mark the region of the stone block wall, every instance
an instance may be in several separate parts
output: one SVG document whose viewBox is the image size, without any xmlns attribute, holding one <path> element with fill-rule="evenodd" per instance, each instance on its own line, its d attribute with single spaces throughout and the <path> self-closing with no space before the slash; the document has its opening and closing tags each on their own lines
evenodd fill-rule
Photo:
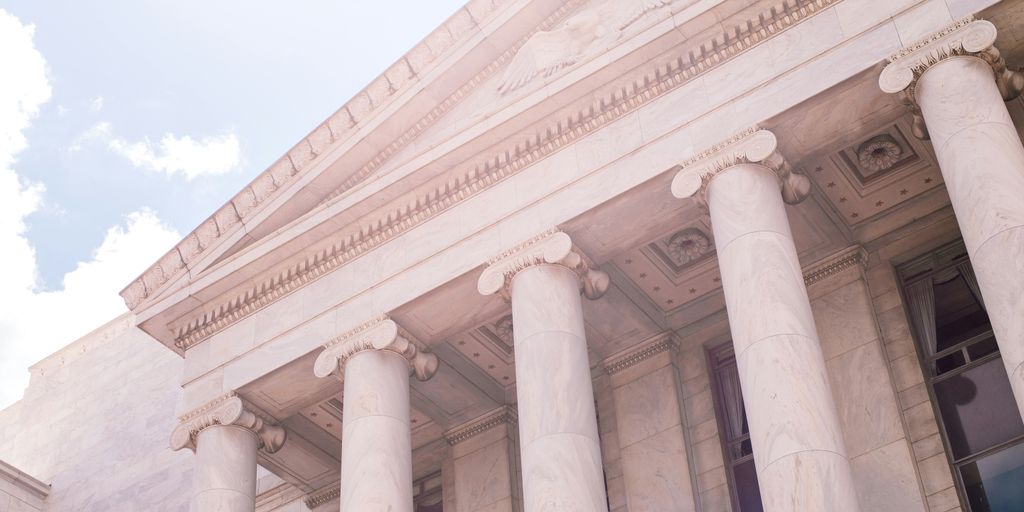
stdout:
<svg viewBox="0 0 1024 512">
<path fill-rule="evenodd" d="M 865 275 L 873 309 L 878 321 L 886 359 L 898 397 L 898 404 L 912 452 L 928 512 L 959 512 L 961 508 L 933 407 L 930 401 L 922 370 L 903 304 L 895 268 L 899 264 L 926 253 L 959 237 L 955 221 L 950 211 L 947 216 L 934 220 L 927 226 L 916 226 L 890 235 L 871 246 Z"/>
<path fill-rule="evenodd" d="M 30 385 L 21 401 L 0 412 L 0 458 L 52 486 L 42 511 L 187 511 L 191 480 L 192 454 L 186 451 L 172 452 L 168 446 L 170 432 L 176 422 L 174 410 L 178 398 L 182 359 L 135 327 L 132 316 L 122 316 L 80 339 L 33 366 Z"/>
</svg>

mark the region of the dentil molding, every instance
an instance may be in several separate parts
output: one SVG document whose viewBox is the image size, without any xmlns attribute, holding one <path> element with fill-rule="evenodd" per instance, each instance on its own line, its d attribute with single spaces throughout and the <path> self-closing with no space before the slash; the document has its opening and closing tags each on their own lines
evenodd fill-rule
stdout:
<svg viewBox="0 0 1024 512">
<path fill-rule="evenodd" d="M 269 453 L 273 453 L 280 449 L 286 439 L 287 433 L 285 429 L 275 424 L 271 418 L 232 392 L 224 395 L 180 417 L 181 422 L 172 432 L 170 444 L 173 450 L 188 448 L 195 451 L 197 435 L 204 429 L 213 425 L 236 426 L 248 429 L 255 433 L 260 442 L 260 447 Z"/>
<path fill-rule="evenodd" d="M 796 173 L 778 150 L 777 137 L 770 131 L 753 127 L 739 133 L 683 162 L 672 182 L 671 191 L 676 198 L 696 198 L 703 209 L 707 209 L 707 188 L 711 181 L 721 172 L 735 165 L 748 163 L 759 164 L 775 172 L 781 181 L 782 195 L 786 203 L 797 204 L 809 195 L 810 181 L 805 175 Z"/>
<path fill-rule="evenodd" d="M 652 340 L 641 344 L 639 348 L 631 348 L 627 353 L 614 355 L 606 360 L 603 364 L 605 370 L 609 375 L 613 375 L 653 357 L 658 354 L 668 351 L 673 351 L 678 349 L 678 343 L 669 331 L 654 336 Z"/>
<path fill-rule="evenodd" d="M 366 350 L 387 350 L 405 357 L 409 363 L 411 372 L 421 381 L 425 381 L 432 377 L 439 365 L 438 357 L 414 341 L 411 335 L 402 329 L 393 320 L 383 315 L 341 335 L 324 345 L 324 349 L 317 357 L 314 364 L 314 374 L 321 378 L 334 374 L 339 376 L 343 375 L 345 362 L 354 355 Z"/>
<path fill-rule="evenodd" d="M 553 229 L 503 252 L 489 261 L 478 281 L 478 291 L 483 295 L 490 295 L 500 292 L 505 300 L 510 300 L 511 296 L 510 286 L 513 278 L 518 272 L 535 265 L 546 264 L 555 264 L 564 266 L 577 273 L 580 279 L 580 287 L 583 294 L 590 299 L 598 299 L 607 291 L 610 281 L 607 273 L 593 268 L 591 264 L 573 244 L 569 236 L 563 232 Z"/>
<path fill-rule="evenodd" d="M 903 102 L 914 117 L 914 135 L 921 139 L 927 139 L 928 135 L 916 97 L 916 86 L 919 79 L 928 68 L 948 58 L 959 56 L 974 56 L 982 59 L 992 67 L 998 88 L 1004 100 L 1009 101 L 1019 96 L 1024 88 L 1024 75 L 1019 71 L 1009 69 L 999 51 L 994 45 L 998 33 L 992 22 L 966 17 L 919 41 L 900 50 L 889 57 L 889 63 L 882 71 L 879 77 L 879 86 L 885 93 L 900 94 Z"/>
<path fill-rule="evenodd" d="M 478 418 L 456 427 L 445 432 L 444 436 L 448 444 L 453 446 L 467 440 L 495 427 L 506 424 L 513 425 L 517 425 L 517 412 L 515 408 L 510 406 L 504 406 Z"/>
<path fill-rule="evenodd" d="M 517 174 L 542 159 L 633 111 L 721 66 L 747 51 L 825 10 L 840 0 L 797 0 L 786 2 L 750 18 L 733 29 L 709 35 L 703 43 L 671 62 L 646 70 L 628 87 L 594 99 L 593 103 L 563 118 L 553 119 L 545 126 L 539 126 L 535 135 L 516 141 L 509 141 L 509 145 L 465 168 L 451 181 L 414 197 L 408 204 L 400 204 L 381 214 L 378 220 L 360 226 L 357 232 L 340 238 L 328 248 L 298 262 L 281 272 L 175 326 L 175 346 L 184 351 L 240 320 L 309 283 L 506 179 Z"/>
</svg>

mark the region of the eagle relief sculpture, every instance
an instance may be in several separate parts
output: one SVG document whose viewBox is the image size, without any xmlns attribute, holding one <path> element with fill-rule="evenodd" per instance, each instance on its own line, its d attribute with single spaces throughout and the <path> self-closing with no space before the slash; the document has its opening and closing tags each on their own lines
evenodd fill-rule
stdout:
<svg viewBox="0 0 1024 512">
<path fill-rule="evenodd" d="M 617 40 L 628 27 L 648 13 L 670 4 L 675 0 L 606 0 L 578 12 L 551 30 L 537 32 L 524 43 L 509 65 L 498 87 L 499 94 L 504 95 L 523 86 L 538 76 L 548 77 L 554 73 L 581 60 L 591 50 Z"/>
</svg>

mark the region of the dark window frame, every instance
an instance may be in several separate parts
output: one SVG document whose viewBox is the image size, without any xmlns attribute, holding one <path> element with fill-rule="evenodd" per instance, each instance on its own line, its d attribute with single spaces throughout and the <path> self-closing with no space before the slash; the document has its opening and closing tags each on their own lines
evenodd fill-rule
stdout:
<svg viewBox="0 0 1024 512">
<path fill-rule="evenodd" d="M 893 264 L 901 305 L 912 339 L 916 356 L 924 378 L 924 383 L 959 501 L 962 509 L 966 512 L 972 511 L 960 469 L 992 454 L 1018 444 L 1024 444 L 1024 434 L 1015 437 L 959 459 L 955 458 L 953 447 L 941 411 L 935 385 L 1002 357 L 1000 349 L 976 358 L 969 357 L 967 348 L 994 335 L 990 324 L 988 329 L 968 336 L 929 357 L 925 353 L 921 343 L 922 337 L 917 331 L 908 306 L 907 287 L 914 283 L 954 269 L 961 263 L 970 262 L 963 241 L 957 240 L 929 251 L 902 264 Z M 959 351 L 963 352 L 966 362 L 956 368 L 939 373 L 936 368 L 936 361 Z M 933 263 L 926 269 L 906 275 L 908 269 L 921 266 L 926 259 Z"/>
<path fill-rule="evenodd" d="M 705 355 L 712 396 L 714 414 L 718 430 L 719 446 L 722 452 L 723 459 L 732 510 L 742 512 L 735 475 L 735 467 L 753 460 L 753 448 L 749 454 L 734 460 L 730 449 L 733 445 L 741 444 L 745 441 L 750 441 L 749 427 L 747 433 L 734 440 L 725 439 L 729 428 L 724 396 L 718 373 L 721 369 L 731 365 L 737 366 L 733 344 L 731 339 L 711 347 L 705 347 Z M 731 357 L 731 361 L 724 363 L 719 362 L 724 357 Z"/>
</svg>

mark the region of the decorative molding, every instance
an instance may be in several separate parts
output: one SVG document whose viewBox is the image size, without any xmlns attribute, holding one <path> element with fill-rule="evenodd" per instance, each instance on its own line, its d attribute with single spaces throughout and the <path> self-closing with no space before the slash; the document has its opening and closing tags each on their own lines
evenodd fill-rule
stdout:
<svg viewBox="0 0 1024 512">
<path fill-rule="evenodd" d="M 723 171 L 733 166 L 748 163 L 760 164 L 776 173 L 781 181 L 783 199 L 790 204 L 797 204 L 807 197 L 810 191 L 810 180 L 802 174 L 796 173 L 778 150 L 777 139 L 773 133 L 755 126 L 742 131 L 683 162 L 672 182 L 671 189 L 674 196 L 678 198 L 695 197 L 703 209 L 707 209 L 706 193 L 711 180 Z"/>
<path fill-rule="evenodd" d="M 914 135 L 921 139 L 928 139 L 928 133 L 916 97 L 917 82 L 926 70 L 937 63 L 955 56 L 974 56 L 982 59 L 992 67 L 995 81 L 1004 100 L 1009 101 L 1019 96 L 1024 89 L 1024 73 L 1009 69 L 995 44 L 997 33 L 995 26 L 990 21 L 976 20 L 970 16 L 954 23 L 919 41 L 896 52 L 889 57 L 889 63 L 882 71 L 879 77 L 879 86 L 885 93 L 900 93 L 902 101 L 914 117 Z"/>
<path fill-rule="evenodd" d="M 231 425 L 243 427 L 255 433 L 260 442 L 260 447 L 269 453 L 273 453 L 280 449 L 287 437 L 287 432 L 279 426 L 267 415 L 238 396 L 233 392 L 229 392 L 180 417 L 180 423 L 172 432 L 170 446 L 175 451 L 186 447 L 195 452 L 197 435 L 205 428 L 215 425 Z"/>
<path fill-rule="evenodd" d="M 517 421 L 517 414 L 515 409 L 509 406 L 504 406 L 479 418 L 445 432 L 444 436 L 449 445 L 453 446 L 467 440 L 488 430 L 506 423 L 514 426 Z"/>
<path fill-rule="evenodd" d="M 549 155 L 665 94 L 730 61 L 747 50 L 779 34 L 829 7 L 840 0 L 797 0 L 756 16 L 732 30 L 715 34 L 688 54 L 648 72 L 628 88 L 617 90 L 597 99 L 588 107 L 538 130 L 536 136 L 524 139 L 476 165 L 465 168 L 462 175 L 382 214 L 377 221 L 362 225 L 358 230 L 313 255 L 198 316 L 177 329 L 175 346 L 185 350 L 308 283 L 339 267 L 521 171 Z"/>
<path fill-rule="evenodd" d="M 375 114 L 391 103 L 433 66 L 446 51 L 465 42 L 485 20 L 499 10 L 504 1 L 493 0 L 485 2 L 472 2 L 458 11 L 299 142 L 282 157 L 259 175 L 238 194 L 203 222 L 157 262 L 120 292 L 129 309 L 133 311 L 167 282 L 178 275 L 221 237 L 235 230 L 282 188 L 294 181 L 301 171 L 309 168 L 318 157 L 345 142 Z M 362 166 L 327 198 L 333 198 L 365 180 L 386 161 L 450 110 L 505 63 L 527 39 L 527 35 L 436 106 Z M 553 25 L 579 4 L 583 0 L 573 0 L 562 6 L 538 26 L 537 30 Z"/>
<path fill-rule="evenodd" d="M 576 13 L 554 28 L 537 32 L 530 36 L 517 52 L 505 72 L 497 88 L 499 94 L 505 95 L 532 82 L 538 76 L 548 77 L 582 60 L 598 48 L 607 48 L 607 44 L 620 38 L 624 30 L 648 13 L 670 4 L 675 0 L 604 0 L 590 5 Z M 689 0 L 686 8 L 697 0 Z"/>
<path fill-rule="evenodd" d="M 807 286 L 824 280 L 832 276 L 840 273 L 848 269 L 858 266 L 865 268 L 867 264 L 868 255 L 865 249 L 858 245 L 852 246 L 809 266 L 803 273 L 803 277 L 804 281 Z"/>
<path fill-rule="evenodd" d="M 510 286 L 513 278 L 520 271 L 535 265 L 544 264 L 556 264 L 564 266 L 577 273 L 580 279 L 580 287 L 586 297 L 593 300 L 599 298 L 607 291 L 610 282 L 608 274 L 596 269 L 573 244 L 568 235 L 555 229 L 551 229 L 500 254 L 488 262 L 478 281 L 478 291 L 483 295 L 491 295 L 499 292 L 508 301 L 511 297 Z"/>
<path fill-rule="evenodd" d="M 438 358 L 419 343 L 407 332 L 399 327 L 395 322 L 386 316 L 381 316 L 359 326 L 335 338 L 324 345 L 324 349 L 317 357 L 314 364 L 314 374 L 321 379 L 335 373 L 340 376 L 344 373 L 345 362 L 354 355 L 366 350 L 386 350 L 399 354 L 406 358 L 410 366 L 410 372 L 420 380 L 425 381 L 432 377 L 439 365 Z"/>
<path fill-rule="evenodd" d="M 859 165 L 866 170 L 877 173 L 891 169 L 900 161 L 903 153 L 903 149 L 893 137 L 887 134 L 883 134 L 872 138 L 860 145 L 857 149 L 857 156 Z"/>
<path fill-rule="evenodd" d="M 327 490 L 307 496 L 305 503 L 308 509 L 314 509 L 335 499 L 340 498 L 340 484 L 336 484 Z"/>
<path fill-rule="evenodd" d="M 0 479 L 13 483 L 16 487 L 24 490 L 34 495 L 41 500 L 45 499 L 51 491 L 51 485 L 43 482 L 5 462 L 0 459 Z"/>
<path fill-rule="evenodd" d="M 678 348 L 678 344 L 670 333 L 663 333 L 656 336 L 654 341 L 647 343 L 625 355 L 618 355 L 608 359 L 604 363 L 604 369 L 610 376 L 642 362 L 656 355 L 666 351 L 675 350 Z"/>
</svg>

